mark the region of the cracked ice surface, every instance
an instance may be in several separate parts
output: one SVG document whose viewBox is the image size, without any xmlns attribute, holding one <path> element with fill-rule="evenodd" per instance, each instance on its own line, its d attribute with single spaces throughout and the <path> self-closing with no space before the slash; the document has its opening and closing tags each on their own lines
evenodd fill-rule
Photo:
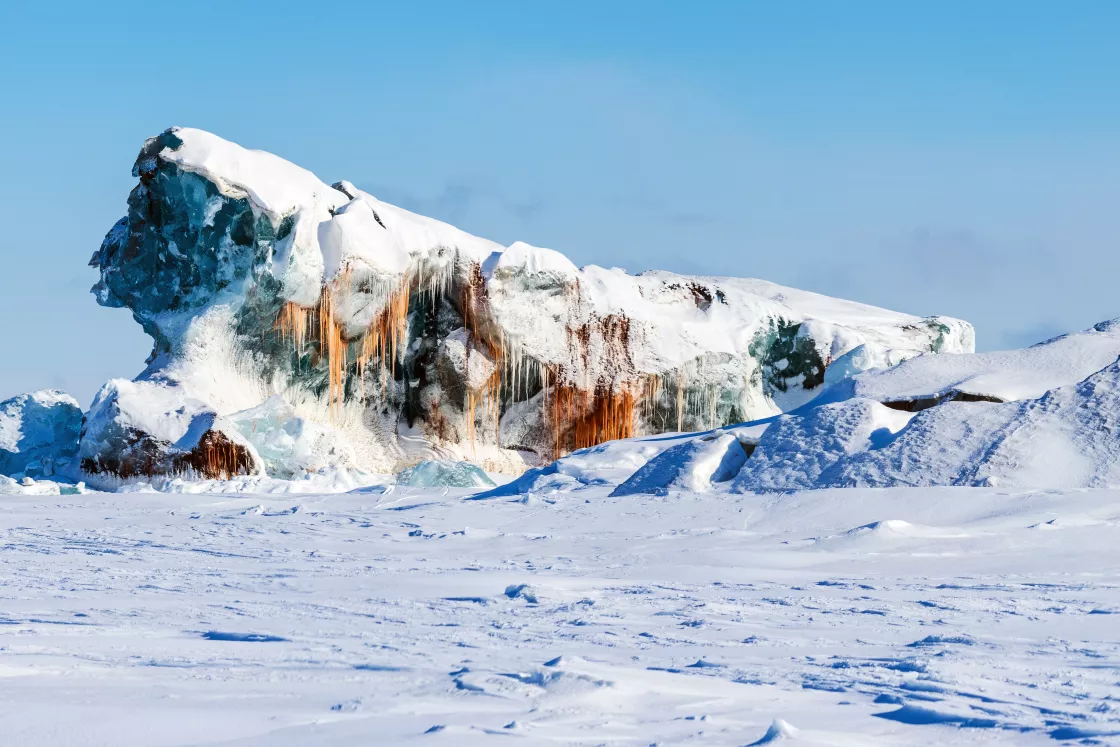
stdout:
<svg viewBox="0 0 1120 747">
<path fill-rule="evenodd" d="M 466 501 L 469 491 L 394 488 L 346 496 L 106 495 L 5 497 L 0 503 L 0 741 L 6 744 L 129 745 L 231 745 L 506 744 L 511 734 L 530 744 L 751 744 L 874 745 L 1116 743 L 1120 727 L 1120 491 L 1013 492 L 959 488 L 813 491 L 800 493 L 607 498 L 608 485 L 548 496 Z"/>
</svg>

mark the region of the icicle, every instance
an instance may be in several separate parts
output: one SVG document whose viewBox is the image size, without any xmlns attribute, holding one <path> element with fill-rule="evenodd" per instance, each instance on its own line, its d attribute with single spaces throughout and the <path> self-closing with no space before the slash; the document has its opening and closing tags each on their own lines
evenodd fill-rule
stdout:
<svg viewBox="0 0 1120 747">
<path fill-rule="evenodd" d="M 719 387 L 715 384 L 709 384 L 708 389 L 708 429 L 715 429 L 717 421 L 717 411 L 719 395 Z"/>
<path fill-rule="evenodd" d="M 410 276 L 406 274 L 395 288 L 388 291 L 385 305 L 376 315 L 363 335 L 356 359 L 356 372 L 363 383 L 363 400 L 365 375 L 370 362 L 378 360 L 381 385 L 380 395 L 384 398 L 388 388 L 388 377 L 395 374 L 395 367 L 407 338 L 409 291 L 411 284 Z"/>
<path fill-rule="evenodd" d="M 677 432 L 683 432 L 684 417 L 686 409 L 685 392 L 683 377 L 679 374 L 676 378 L 676 402 L 677 424 Z"/>
<path fill-rule="evenodd" d="M 343 339 L 341 326 L 335 321 L 333 295 L 329 287 L 325 285 L 320 297 L 319 320 L 320 355 L 327 361 L 329 388 L 328 386 L 328 405 L 331 419 L 333 420 L 343 395 L 345 374 L 348 354 L 348 347 Z"/>
<path fill-rule="evenodd" d="M 315 308 L 305 308 L 293 302 L 288 302 L 283 305 L 275 323 L 273 329 L 278 332 L 282 342 L 290 342 L 297 359 L 297 372 L 304 347 L 313 328 L 312 316 L 315 312 Z"/>
</svg>

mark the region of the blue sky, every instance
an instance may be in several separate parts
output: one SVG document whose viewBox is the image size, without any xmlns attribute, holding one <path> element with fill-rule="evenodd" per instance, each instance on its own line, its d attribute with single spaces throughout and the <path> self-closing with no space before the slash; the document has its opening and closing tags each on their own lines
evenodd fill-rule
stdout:
<svg viewBox="0 0 1120 747">
<path fill-rule="evenodd" d="M 1120 314 L 1120 43 L 1120 2 L 825 2 L 775 3 L 149 3 L 58 3 L 0 9 L 0 253 L 0 313 L 6 321 L 0 397 L 47 386 L 63 387 L 87 404 L 106 378 L 137 374 L 151 345 L 126 311 L 102 309 L 87 292 L 96 274 L 84 264 L 126 205 L 132 161 L 144 138 L 175 124 L 205 128 L 249 147 L 271 150 L 331 181 L 346 178 L 381 197 L 505 243 L 519 239 L 565 251 L 576 263 L 756 277 L 919 314 L 946 313 L 974 322 L 980 349 L 1020 346 Z"/>
</svg>

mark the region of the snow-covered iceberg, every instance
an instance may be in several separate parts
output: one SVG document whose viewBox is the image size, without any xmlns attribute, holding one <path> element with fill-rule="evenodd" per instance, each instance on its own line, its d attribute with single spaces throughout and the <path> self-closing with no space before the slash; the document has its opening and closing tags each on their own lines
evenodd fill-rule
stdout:
<svg viewBox="0 0 1120 747">
<path fill-rule="evenodd" d="M 44 478 L 56 475 L 69 476 L 74 473 L 83 415 L 78 402 L 65 393 L 55 390 L 41 390 L 12 398 L 0 403 L 0 475 L 12 477 Z"/>
<path fill-rule="evenodd" d="M 98 394 L 82 435 L 81 462 L 86 478 L 109 481 L 130 476 L 293 474 L 331 458 L 368 472 L 390 474 L 423 459 L 470 460 L 490 471 L 512 473 L 601 442 L 663 432 L 707 430 L 792 410 L 823 391 L 830 364 L 842 358 L 844 374 L 926 353 L 971 352 L 974 336 L 968 323 L 944 317 L 920 318 L 749 279 L 699 277 L 576 266 L 558 252 L 518 242 L 506 247 L 390 205 L 342 180 L 332 185 L 274 155 L 242 148 L 203 131 L 174 127 L 146 142 L 132 170 L 139 182 L 128 199 L 128 212 L 110 231 L 90 262 L 101 274 L 93 292 L 102 305 L 127 307 L 155 342 L 147 368 L 134 382 L 112 381 Z M 250 416 L 268 401 L 271 414 Z M 294 444 L 301 437 L 320 445 Z"/>
</svg>

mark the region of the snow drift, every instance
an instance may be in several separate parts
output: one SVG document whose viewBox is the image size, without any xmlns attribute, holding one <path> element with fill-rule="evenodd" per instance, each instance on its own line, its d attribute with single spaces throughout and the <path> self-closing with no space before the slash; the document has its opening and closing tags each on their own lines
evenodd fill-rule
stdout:
<svg viewBox="0 0 1120 747">
<path fill-rule="evenodd" d="M 101 274 L 94 291 L 99 304 L 128 308 L 155 342 L 147 369 L 134 381 L 112 381 L 99 393 L 83 427 L 80 456 L 83 473 L 96 482 L 135 477 L 289 475 L 331 464 L 385 474 L 427 460 L 471 459 L 491 471 L 517 473 L 570 451 L 645 434 L 705 430 L 788 411 L 817 396 L 838 358 L 846 375 L 883 360 L 898 361 L 928 352 L 971 352 L 974 336 L 968 323 L 944 317 L 920 318 L 748 279 L 693 277 L 654 271 L 633 276 L 617 268 L 576 267 L 560 253 L 518 242 L 508 248 L 388 204 L 342 180 L 332 185 L 271 154 L 245 149 L 200 130 L 173 128 L 145 143 L 132 171 L 139 181 L 128 200 L 128 213 L 110 231 L 90 262 Z"/>
<path fill-rule="evenodd" d="M 810 406 L 777 419 L 760 439 L 758 447 L 735 481 L 735 491 L 861 486 L 942 485 L 1046 487 L 1110 487 L 1120 485 L 1120 320 L 1112 320 L 1020 350 L 968 355 L 922 356 L 890 368 L 862 373 L 827 390 Z"/>
</svg>

